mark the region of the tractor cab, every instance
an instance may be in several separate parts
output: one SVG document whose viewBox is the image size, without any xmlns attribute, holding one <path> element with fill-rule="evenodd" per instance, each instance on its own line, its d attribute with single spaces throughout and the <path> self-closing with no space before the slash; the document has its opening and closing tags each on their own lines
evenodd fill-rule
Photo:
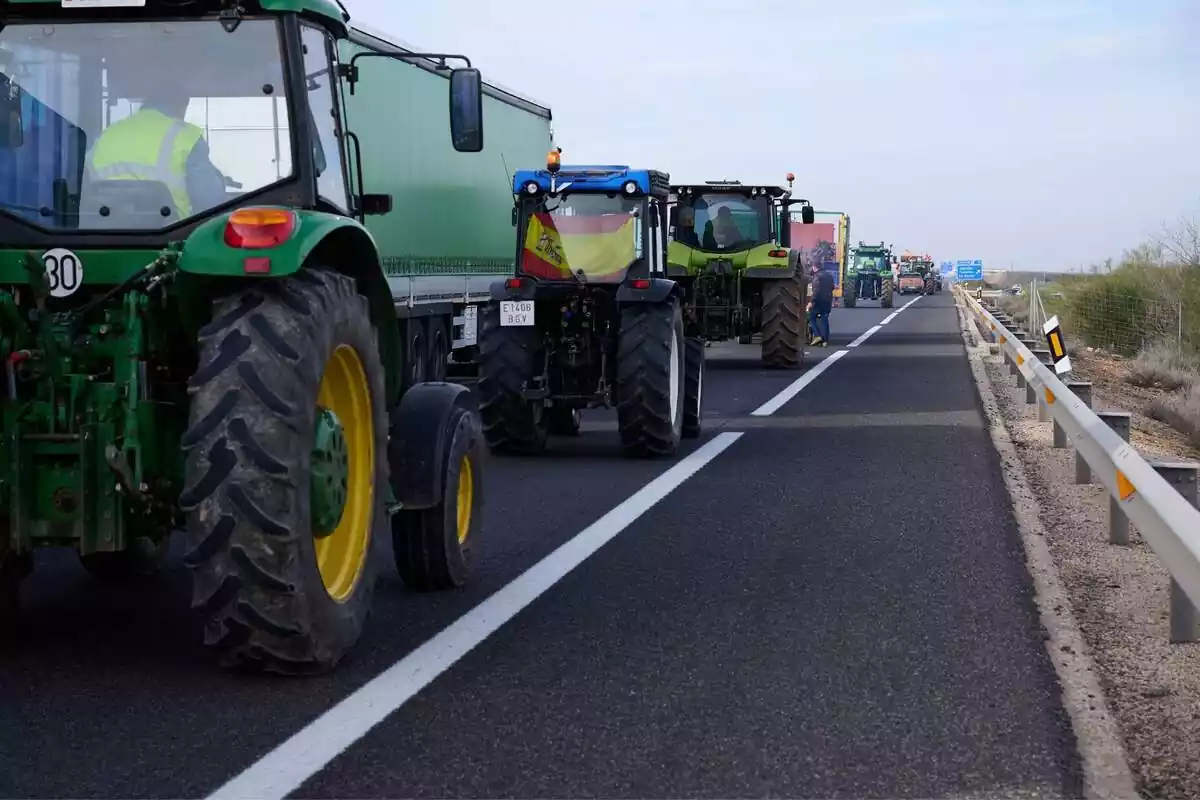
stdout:
<svg viewBox="0 0 1200 800">
<path fill-rule="evenodd" d="M 545 169 L 516 171 L 513 178 L 514 206 L 513 216 L 517 234 L 517 284 L 523 278 L 542 284 L 615 286 L 629 278 L 649 279 L 665 275 L 665 228 L 669 178 L 666 173 L 617 165 L 562 166 L 560 150 L 550 152 Z"/>
<path fill-rule="evenodd" d="M 804 224 L 812 224 L 816 212 L 807 200 L 792 198 L 791 184 L 795 176 L 788 174 L 789 187 L 744 185 L 739 181 L 708 181 L 702 184 L 672 186 L 671 235 L 672 242 L 687 248 L 709 254 L 726 254 L 746 251 L 766 245 L 788 248 L 790 244 L 789 210 L 794 205 L 800 205 Z"/>
<path fill-rule="evenodd" d="M 346 137 L 339 91 L 353 92 L 363 56 L 412 60 L 417 54 L 360 53 L 340 64 L 338 42 L 348 36 L 348 15 L 336 0 L 150 0 L 79 3 L 9 0 L 0 5 L 0 238 L 9 245 L 71 247 L 95 244 L 155 247 L 183 238 L 208 218 L 245 205 L 285 206 L 360 217 L 390 209 L 387 196 L 364 195 L 357 154 L 342 150 Z M 449 74 L 451 134 L 455 149 L 473 153 L 481 149 L 481 83 L 478 70 L 445 68 Z M 104 138 L 105 132 L 120 126 L 122 134 Z"/>
</svg>

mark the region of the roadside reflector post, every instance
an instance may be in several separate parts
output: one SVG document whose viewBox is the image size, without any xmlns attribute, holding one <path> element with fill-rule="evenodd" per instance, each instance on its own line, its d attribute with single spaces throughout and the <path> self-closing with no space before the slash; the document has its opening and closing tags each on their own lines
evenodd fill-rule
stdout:
<svg viewBox="0 0 1200 800">
<path fill-rule="evenodd" d="M 1116 496 L 1109 494 L 1109 544 L 1129 545 L 1129 521 L 1121 506 L 1122 500 Z M 1127 443 L 1130 441 L 1131 423 L 1132 416 L 1129 412 L 1111 411 L 1095 412 L 1103 421 Z M 1118 469 L 1117 476 L 1118 487 L 1124 493 L 1130 493 L 1137 490 L 1129 484 L 1124 475 Z"/>
<path fill-rule="evenodd" d="M 1200 613 L 1175 580 L 1171 578 L 1169 594 L 1169 626 L 1171 643 L 1188 643 L 1200 641 Z M 1147 458 L 1148 463 L 1194 507 L 1200 507 L 1200 465 L 1194 462 L 1170 461 L 1154 458 Z"/>
<path fill-rule="evenodd" d="M 1091 402 L 1092 385 L 1090 381 L 1067 381 L 1066 385 L 1069 391 L 1081 399 L 1087 407 L 1091 408 Z M 1053 424 L 1053 447 L 1057 449 L 1067 448 L 1068 438 L 1064 430 L 1056 420 Z M 1077 462 L 1081 460 L 1077 455 Z M 1085 469 L 1087 462 L 1083 462 Z"/>
<path fill-rule="evenodd" d="M 1066 346 L 1058 319 L 1056 315 L 1049 318 L 1043 326 L 1043 331 L 1051 358 L 1049 364 L 1058 376 L 1071 372 L 1071 362 L 1066 350 Z"/>
</svg>

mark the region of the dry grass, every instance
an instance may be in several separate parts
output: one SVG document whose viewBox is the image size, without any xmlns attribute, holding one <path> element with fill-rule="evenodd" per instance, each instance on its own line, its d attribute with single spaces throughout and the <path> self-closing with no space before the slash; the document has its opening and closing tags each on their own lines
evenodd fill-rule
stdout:
<svg viewBox="0 0 1200 800">
<path fill-rule="evenodd" d="M 1141 351 L 1131 364 L 1126 380 L 1136 386 L 1147 388 L 1159 388 L 1171 391 L 1187 388 L 1200 380 L 1200 373 L 1197 369 L 1196 358 L 1183 353 L 1177 344 L 1169 342 L 1158 342 Z"/>
<path fill-rule="evenodd" d="M 1192 447 L 1200 449 L 1200 381 L 1193 380 L 1190 384 L 1173 392 L 1163 394 L 1153 399 L 1147 404 L 1146 413 L 1150 416 L 1167 424 L 1186 435 Z"/>
</svg>

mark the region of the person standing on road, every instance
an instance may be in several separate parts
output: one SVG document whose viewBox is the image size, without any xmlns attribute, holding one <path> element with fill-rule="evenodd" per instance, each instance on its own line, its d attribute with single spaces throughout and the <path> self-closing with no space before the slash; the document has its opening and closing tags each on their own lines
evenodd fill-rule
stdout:
<svg viewBox="0 0 1200 800">
<path fill-rule="evenodd" d="M 809 324 L 814 333 L 809 345 L 822 347 L 827 346 L 830 335 L 829 326 L 829 318 L 832 308 L 834 277 L 831 271 L 820 269 L 814 266 L 811 296 L 812 298 L 809 315 Z"/>
</svg>

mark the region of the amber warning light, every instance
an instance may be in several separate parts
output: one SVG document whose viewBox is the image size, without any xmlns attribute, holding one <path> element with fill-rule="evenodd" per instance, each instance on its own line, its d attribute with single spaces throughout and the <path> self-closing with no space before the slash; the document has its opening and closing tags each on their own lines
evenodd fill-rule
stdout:
<svg viewBox="0 0 1200 800">
<path fill-rule="evenodd" d="M 267 249 L 275 247 L 287 241 L 296 229 L 296 216 L 291 210 L 268 208 L 244 208 L 231 213 L 224 232 L 225 245 L 240 249 Z"/>
<path fill-rule="evenodd" d="M 547 170 L 552 173 L 557 173 L 561 166 L 561 148 L 550 151 L 547 155 Z"/>
</svg>

